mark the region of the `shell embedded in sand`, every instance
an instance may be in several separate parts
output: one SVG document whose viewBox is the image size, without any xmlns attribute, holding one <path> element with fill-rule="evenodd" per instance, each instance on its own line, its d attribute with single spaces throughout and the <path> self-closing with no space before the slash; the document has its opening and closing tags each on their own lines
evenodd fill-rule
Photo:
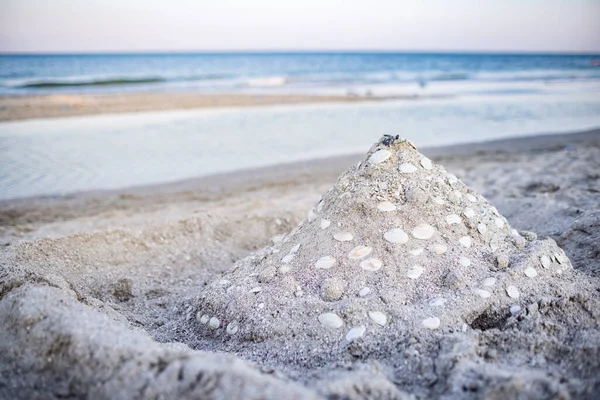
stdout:
<svg viewBox="0 0 600 400">
<path fill-rule="evenodd" d="M 256 287 L 252 288 L 249 292 L 250 293 L 257 294 L 261 292 L 262 292 L 262 287 Z"/>
<path fill-rule="evenodd" d="M 454 190 L 451 194 L 452 198 L 457 201 L 461 199 L 462 197 L 462 193 L 458 190 Z"/>
<path fill-rule="evenodd" d="M 329 312 L 322 314 L 318 316 L 318 321 L 324 326 L 334 328 L 338 328 L 342 327 L 344 323 L 342 319 L 337 315 L 333 313 Z"/>
<path fill-rule="evenodd" d="M 290 253 L 296 253 L 299 249 L 301 245 L 299 244 L 297 244 L 290 249 Z"/>
<path fill-rule="evenodd" d="M 364 297 L 368 295 L 371 291 L 372 290 L 368 287 L 364 287 L 359 291 L 359 295 L 360 297 Z"/>
<path fill-rule="evenodd" d="M 283 257 L 281 261 L 286 264 L 292 261 L 295 256 L 294 252 L 289 254 Z"/>
<path fill-rule="evenodd" d="M 475 215 L 475 211 L 470 208 L 467 208 L 463 211 L 463 215 L 470 219 L 474 217 Z"/>
<path fill-rule="evenodd" d="M 427 157 L 423 157 L 420 161 L 421 166 L 426 170 L 430 170 L 433 168 L 433 164 L 431 160 L 428 158 Z"/>
<path fill-rule="evenodd" d="M 524 273 L 527 277 L 532 278 L 536 277 L 538 274 L 534 267 L 529 266 L 525 268 Z"/>
<path fill-rule="evenodd" d="M 547 269 L 548 268 L 549 268 L 551 264 L 551 260 L 548 256 L 544 255 L 540 257 L 540 261 L 542 266 Z"/>
<path fill-rule="evenodd" d="M 377 206 L 378 210 L 384 212 L 388 212 L 396 210 L 397 208 L 394 204 L 388 201 L 382 201 L 384 202 L 380 202 Z"/>
<path fill-rule="evenodd" d="M 422 248 L 419 248 L 411 250 L 410 249 L 409 253 L 414 256 L 417 256 L 423 253 L 424 249 Z"/>
<path fill-rule="evenodd" d="M 399 228 L 393 228 L 385 233 L 383 238 L 389 242 L 399 244 L 404 244 L 408 242 L 409 238 L 407 234 L 401 229 Z"/>
<path fill-rule="evenodd" d="M 372 247 L 360 245 L 353 249 L 349 252 L 348 257 L 349 259 L 356 260 L 364 258 L 372 252 Z"/>
<path fill-rule="evenodd" d="M 422 319 L 422 324 L 425 328 L 433 330 L 439 328 L 441 322 L 439 318 L 435 317 L 430 317 L 432 318 L 427 318 L 423 320 Z"/>
<path fill-rule="evenodd" d="M 404 163 L 399 166 L 399 171 L 402 173 L 413 173 L 417 171 L 418 169 L 413 164 L 409 163 Z"/>
<path fill-rule="evenodd" d="M 330 256 L 323 256 L 325 257 L 321 257 L 315 264 L 316 269 L 328 269 L 332 267 L 334 265 L 336 261 L 334 257 Z"/>
<path fill-rule="evenodd" d="M 480 234 L 484 235 L 487 231 L 487 226 L 485 224 L 481 223 L 477 225 L 477 229 Z"/>
<path fill-rule="evenodd" d="M 511 285 L 510 285 L 506 287 L 506 292 L 508 296 L 515 299 L 519 298 L 520 294 L 518 290 L 515 286 Z"/>
<path fill-rule="evenodd" d="M 239 328 L 237 324 L 232 322 L 228 324 L 226 328 L 226 332 L 230 335 L 235 335 L 239 330 Z"/>
<path fill-rule="evenodd" d="M 425 223 L 421 223 L 414 228 L 411 233 L 416 239 L 424 240 L 429 239 L 432 237 L 435 232 L 435 229 L 430 225 Z"/>
<path fill-rule="evenodd" d="M 331 222 L 329 220 L 323 219 L 322 219 L 320 224 L 320 228 L 322 229 L 326 229 L 330 226 Z"/>
<path fill-rule="evenodd" d="M 382 326 L 386 325 L 387 321 L 387 317 L 384 313 L 377 311 L 370 311 L 369 313 L 368 311 L 368 316 L 377 324 Z"/>
<path fill-rule="evenodd" d="M 480 289 L 476 289 L 475 288 L 474 293 L 481 297 L 485 299 L 491 297 L 491 292 L 490 292 L 486 290 Z"/>
<path fill-rule="evenodd" d="M 334 239 L 341 242 L 350 241 L 353 239 L 353 235 L 351 233 L 347 232 L 339 232 L 334 235 Z"/>
<path fill-rule="evenodd" d="M 315 211 L 314 209 L 310 209 L 308 213 L 307 214 L 307 218 L 308 222 L 312 222 L 317 219 L 318 215 Z"/>
<path fill-rule="evenodd" d="M 503 228 L 505 224 L 503 219 L 501 218 L 497 218 L 496 217 L 495 222 L 496 227 L 501 228 Z"/>
<path fill-rule="evenodd" d="M 369 164 L 374 165 L 379 164 L 389 159 L 392 154 L 390 151 L 382 149 L 377 151 L 371 155 L 368 161 Z"/>
<path fill-rule="evenodd" d="M 414 267 L 408 270 L 406 275 L 410 278 L 412 279 L 416 279 L 420 277 L 424 272 L 424 268 L 420 266 L 414 266 Z"/>
<path fill-rule="evenodd" d="M 470 236 L 464 236 L 459 239 L 459 243 L 466 248 L 470 248 L 472 244 L 472 240 Z"/>
<path fill-rule="evenodd" d="M 429 305 L 433 307 L 437 307 L 442 306 L 448 301 L 444 298 L 440 297 L 438 297 L 429 302 Z"/>
<path fill-rule="evenodd" d="M 518 305 L 512 305 L 511 307 L 510 305 L 509 311 L 512 316 L 516 316 L 520 313 L 521 309 L 522 308 Z"/>
<path fill-rule="evenodd" d="M 220 326 L 220 321 L 217 317 L 213 317 L 209 319 L 208 327 L 211 329 L 218 329 Z"/>
<path fill-rule="evenodd" d="M 457 214 L 451 214 L 445 217 L 446 221 L 449 225 L 455 224 L 459 224 L 463 221 L 462 220 Z"/>
<path fill-rule="evenodd" d="M 374 258 L 370 258 L 370 259 L 365 260 L 360 263 L 360 267 L 365 270 L 370 271 L 375 271 L 379 270 L 382 266 L 382 262 L 378 259 Z"/>
<path fill-rule="evenodd" d="M 458 178 L 453 174 L 447 174 L 447 178 L 448 182 L 452 186 L 456 183 L 458 182 Z"/>
<path fill-rule="evenodd" d="M 496 278 L 492 277 L 487 277 L 489 278 L 485 278 L 482 283 L 483 286 L 488 287 L 494 286 L 497 280 Z"/>
<path fill-rule="evenodd" d="M 473 195 L 469 193 L 470 194 L 466 194 L 465 196 L 467 200 L 474 203 L 477 202 L 477 198 Z"/>
<path fill-rule="evenodd" d="M 446 253 L 448 249 L 446 245 L 437 244 L 430 246 L 430 250 L 436 254 L 441 255 Z"/>
<path fill-rule="evenodd" d="M 358 326 L 349 330 L 345 337 L 348 342 L 351 342 L 358 339 L 362 337 L 366 331 L 366 327 L 364 326 Z"/>
<path fill-rule="evenodd" d="M 459 261 L 461 265 L 467 267 L 471 265 L 471 261 L 466 257 L 462 256 Z"/>
</svg>

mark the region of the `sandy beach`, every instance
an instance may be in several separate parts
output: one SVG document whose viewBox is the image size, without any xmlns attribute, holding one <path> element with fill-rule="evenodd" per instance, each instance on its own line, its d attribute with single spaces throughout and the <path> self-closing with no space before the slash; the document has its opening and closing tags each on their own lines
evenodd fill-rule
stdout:
<svg viewBox="0 0 600 400">
<path fill-rule="evenodd" d="M 572 134 L 545 136 L 420 150 L 492 203 L 514 229 L 553 239 L 566 253 L 574 268 L 565 276 L 569 284 L 560 285 L 557 277 L 548 278 L 549 292 L 521 296 L 518 312 L 501 324 L 478 320 L 462 330 L 444 329 L 434 335 L 409 332 L 405 340 L 390 334 L 381 343 L 396 349 L 391 358 L 369 353 L 369 347 L 350 347 L 346 358 L 322 366 L 292 357 L 286 361 L 266 357 L 274 343 L 251 340 L 228 355 L 214 352 L 224 351 L 225 336 L 199 332 L 198 296 L 242 258 L 276 246 L 271 238 L 290 233 L 344 171 L 363 158 L 364 154 L 317 160 L 125 190 L 88 192 L 61 197 L 35 198 L 0 203 L 1 272 L 0 279 L 0 375 L 0 398 L 58 397 L 133 398 L 165 398 L 199 396 L 203 398 L 445 398 L 518 398 L 593 399 L 600 393 L 600 318 L 597 295 L 600 290 L 600 130 Z M 56 111 L 60 106 L 43 107 L 40 115 L 87 112 L 95 107 L 85 104 L 82 109 Z M 33 117 L 32 113 L 2 110 L 2 119 Z"/>
</svg>

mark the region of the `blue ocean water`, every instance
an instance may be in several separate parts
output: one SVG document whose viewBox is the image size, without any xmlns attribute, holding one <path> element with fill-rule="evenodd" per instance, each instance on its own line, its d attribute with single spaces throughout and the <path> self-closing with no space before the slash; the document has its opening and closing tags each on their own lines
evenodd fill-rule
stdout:
<svg viewBox="0 0 600 400">
<path fill-rule="evenodd" d="M 72 55 L 0 55 L 0 94 L 72 92 L 113 92 L 149 90 L 198 90 L 210 92 L 275 92 L 346 93 L 384 95 L 458 95 L 471 92 L 516 93 L 540 93 L 554 90 L 553 84 L 566 82 L 597 86 L 600 82 L 600 55 L 480 54 L 359 53 L 203 53 L 199 54 L 104 54 Z"/>
</svg>

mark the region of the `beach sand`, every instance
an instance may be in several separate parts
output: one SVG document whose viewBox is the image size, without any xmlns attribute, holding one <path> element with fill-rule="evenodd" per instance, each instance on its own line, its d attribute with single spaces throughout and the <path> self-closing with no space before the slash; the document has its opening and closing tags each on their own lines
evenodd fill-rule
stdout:
<svg viewBox="0 0 600 400">
<path fill-rule="evenodd" d="M 185 398 L 417 398 L 597 398 L 600 394 L 600 200 L 600 130 L 575 134 L 543 136 L 420 150 L 491 202 L 516 230 L 536 232 L 538 238 L 550 237 L 565 250 L 574 268 L 565 287 L 555 281 L 555 297 L 542 297 L 521 306 L 523 310 L 506 324 L 479 323 L 463 331 L 445 331 L 433 336 L 414 334 L 391 360 L 362 353 L 354 346 L 346 358 L 334 366 L 310 370 L 310 359 L 299 359 L 284 366 L 261 356 L 269 352 L 259 342 L 249 344 L 244 359 L 218 353 L 224 342 L 220 336 L 209 337 L 196 332 L 198 295 L 242 258 L 272 244 L 271 237 L 291 232 L 343 172 L 363 158 L 365 154 L 304 162 L 167 184 L 114 191 L 99 191 L 52 198 L 34 198 L 0 203 L 0 274 L 0 397 Z M 564 297 L 560 293 L 578 293 Z"/>
</svg>

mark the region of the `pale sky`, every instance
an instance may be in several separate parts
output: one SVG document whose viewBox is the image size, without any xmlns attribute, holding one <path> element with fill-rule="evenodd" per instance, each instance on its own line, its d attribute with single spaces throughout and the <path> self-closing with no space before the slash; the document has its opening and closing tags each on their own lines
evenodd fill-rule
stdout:
<svg viewBox="0 0 600 400">
<path fill-rule="evenodd" d="M 200 51 L 241 50 L 336 50 L 485 51 L 600 52 L 600 0 L 161 0 L 0 0 L 0 52 Z"/>
</svg>

